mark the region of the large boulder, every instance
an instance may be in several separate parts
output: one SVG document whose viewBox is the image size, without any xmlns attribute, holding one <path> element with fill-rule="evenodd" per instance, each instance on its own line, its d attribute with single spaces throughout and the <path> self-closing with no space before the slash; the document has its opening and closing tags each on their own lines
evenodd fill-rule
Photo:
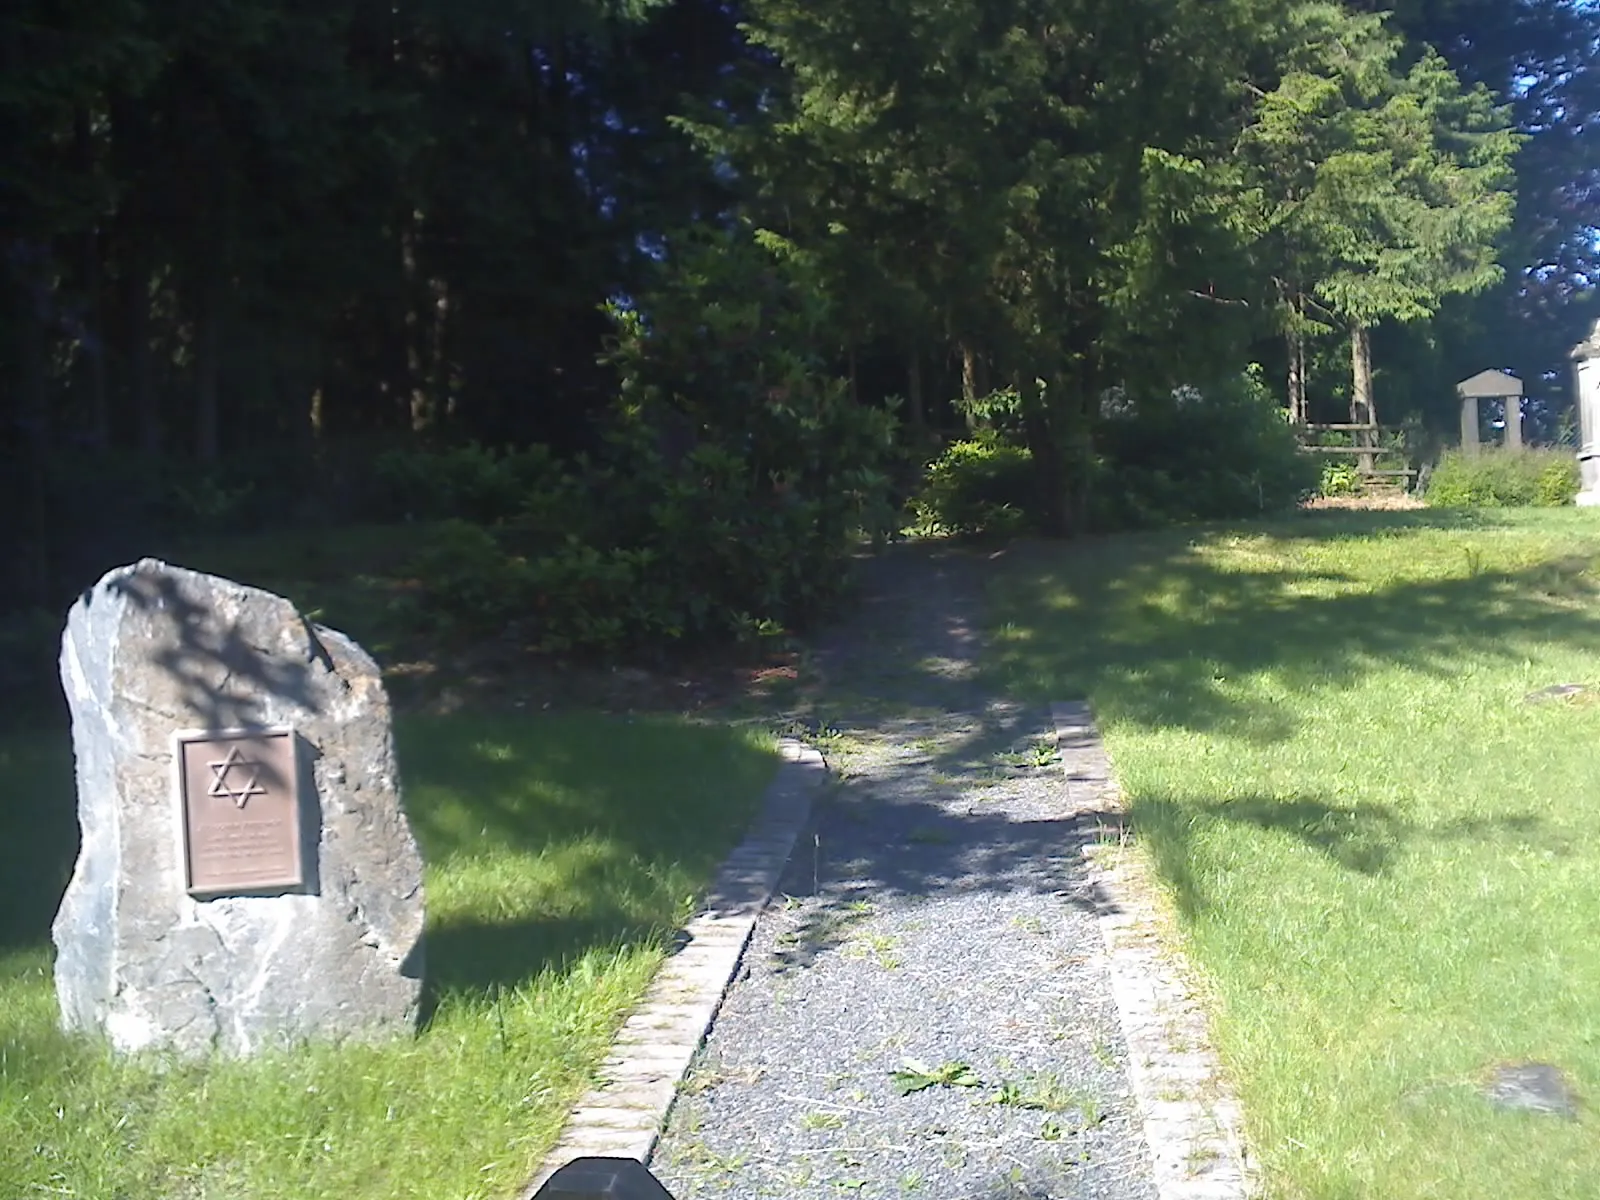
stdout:
<svg viewBox="0 0 1600 1200">
<path fill-rule="evenodd" d="M 387 697 L 374 661 L 349 637 L 307 622 L 289 601 L 265 591 L 150 560 L 110 572 L 71 608 L 62 645 L 61 676 L 71 711 L 83 847 L 54 924 L 57 990 L 65 1029 L 104 1032 L 117 1049 L 241 1055 L 306 1039 L 366 1038 L 413 1030 L 421 998 L 422 864 L 401 805 Z"/>
</svg>

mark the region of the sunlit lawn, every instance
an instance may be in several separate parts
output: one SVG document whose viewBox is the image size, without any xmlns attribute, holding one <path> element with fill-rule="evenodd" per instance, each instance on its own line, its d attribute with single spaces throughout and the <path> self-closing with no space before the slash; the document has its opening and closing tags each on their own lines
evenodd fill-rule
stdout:
<svg viewBox="0 0 1600 1200">
<path fill-rule="evenodd" d="M 376 1048 L 315 1049 L 256 1061 L 168 1069 L 148 1059 L 114 1060 L 91 1043 L 57 1034 L 48 927 L 76 850 L 69 746 L 62 737 L 0 739 L 0 1197 L 73 1196 L 96 1200 L 271 1200 L 507 1197 L 524 1183 L 605 1052 L 613 1032 L 660 962 L 666 939 L 749 821 L 777 760 L 769 743 L 740 733 L 674 720 L 576 715 L 490 718 L 464 715 L 408 720 L 397 731 L 408 809 L 427 862 L 429 1021 L 419 1036 Z"/>
<path fill-rule="evenodd" d="M 1037 699 L 1091 697 L 1132 808 L 1136 839 L 1170 885 L 1194 954 L 1215 987 L 1219 1044 L 1239 1088 L 1272 1196 L 1331 1198 L 1591 1198 L 1600 1194 L 1600 1123 L 1588 1109 L 1577 1121 L 1492 1110 L 1475 1086 L 1494 1064 L 1530 1060 L 1558 1064 L 1589 1100 L 1600 1101 L 1600 696 L 1530 704 L 1526 696 L 1554 684 L 1600 684 L 1600 513 L 1566 511 L 1471 518 L 1428 514 L 1322 514 L 1231 532 L 1168 534 L 1024 551 L 997 586 L 996 683 Z"/>
</svg>

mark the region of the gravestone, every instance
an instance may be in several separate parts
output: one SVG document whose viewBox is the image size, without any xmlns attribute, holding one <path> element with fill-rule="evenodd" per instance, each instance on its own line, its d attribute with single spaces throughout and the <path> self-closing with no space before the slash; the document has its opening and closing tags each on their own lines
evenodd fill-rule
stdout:
<svg viewBox="0 0 1600 1200">
<path fill-rule="evenodd" d="M 1570 352 L 1574 367 L 1580 435 L 1579 458 L 1581 486 L 1575 502 L 1581 507 L 1600 506 L 1600 319 L 1592 327 L 1588 337 Z"/>
<path fill-rule="evenodd" d="M 1522 445 L 1522 401 L 1524 386 L 1519 379 L 1497 370 L 1485 370 L 1457 384 L 1457 392 L 1461 402 L 1461 431 L 1463 452 L 1469 456 L 1477 456 L 1480 444 L 1479 433 L 1480 402 L 1485 399 L 1502 401 L 1504 413 L 1504 449 L 1517 451 Z"/>
<path fill-rule="evenodd" d="M 283 597 L 218 578 L 145 559 L 109 573 L 71 608 L 62 645 L 61 674 L 72 717 L 82 847 L 54 925 L 57 993 L 65 1029 L 104 1032 L 116 1049 L 243 1055 L 308 1039 L 368 1038 L 414 1029 L 421 994 L 422 866 L 401 803 L 387 699 L 376 664 L 352 639 L 308 622 Z"/>
</svg>

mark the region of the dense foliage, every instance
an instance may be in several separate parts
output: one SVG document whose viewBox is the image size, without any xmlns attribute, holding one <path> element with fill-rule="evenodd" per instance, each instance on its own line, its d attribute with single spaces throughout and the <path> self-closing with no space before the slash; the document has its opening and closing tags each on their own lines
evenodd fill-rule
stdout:
<svg viewBox="0 0 1600 1200">
<path fill-rule="evenodd" d="M 442 613 L 481 628 L 546 607 L 541 643 L 602 646 L 766 627 L 814 612 L 837 587 L 843 546 L 919 487 L 914 469 L 958 441 L 928 485 L 952 528 L 1020 521 L 1053 532 L 1268 509 L 1299 487 L 1274 410 L 1326 421 L 1350 414 L 1452 429 L 1455 381 L 1488 366 L 1515 368 L 1527 383 L 1529 434 L 1551 437 L 1568 407 L 1561 358 L 1594 311 L 1600 12 L 1579 0 L 1346 0 L 463 0 L 459 3 L 235 0 L 189 9 L 107 0 L 65 6 L 25 0 L 0 20 L 0 472 L 1 609 L 57 611 L 90 576 L 169 532 L 234 531 L 372 517 L 464 520 L 455 563 L 427 563 Z M 1289 396 L 1235 401 L 1232 383 L 1187 406 L 1163 399 L 1197 381 L 1232 379 L 1252 361 Z M 999 470 L 1021 494 L 962 496 L 957 476 Z M 470 561 L 505 586 L 452 589 Z"/>
<path fill-rule="evenodd" d="M 1579 468 L 1573 454 L 1564 450 L 1533 450 L 1511 451 L 1484 449 L 1474 458 L 1455 451 L 1446 453 L 1429 481 L 1426 496 L 1429 506 L 1450 508 L 1473 507 L 1559 507 L 1571 505 L 1580 488 Z"/>
</svg>

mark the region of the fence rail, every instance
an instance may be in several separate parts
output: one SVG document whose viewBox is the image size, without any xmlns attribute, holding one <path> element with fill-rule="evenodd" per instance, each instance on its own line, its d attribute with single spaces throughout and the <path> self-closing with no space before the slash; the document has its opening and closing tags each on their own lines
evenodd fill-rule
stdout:
<svg viewBox="0 0 1600 1200">
<path fill-rule="evenodd" d="M 1380 445 L 1385 430 L 1377 424 L 1337 423 L 1304 423 L 1295 426 L 1303 453 L 1333 457 L 1345 456 L 1355 459 L 1355 467 L 1362 481 L 1377 486 L 1408 486 L 1419 475 L 1415 469 L 1380 469 L 1377 464 L 1383 457 L 1406 456 L 1404 446 Z M 1356 435 L 1355 441 L 1366 441 L 1367 445 L 1318 445 L 1314 436 L 1319 433 L 1347 433 Z"/>
</svg>

